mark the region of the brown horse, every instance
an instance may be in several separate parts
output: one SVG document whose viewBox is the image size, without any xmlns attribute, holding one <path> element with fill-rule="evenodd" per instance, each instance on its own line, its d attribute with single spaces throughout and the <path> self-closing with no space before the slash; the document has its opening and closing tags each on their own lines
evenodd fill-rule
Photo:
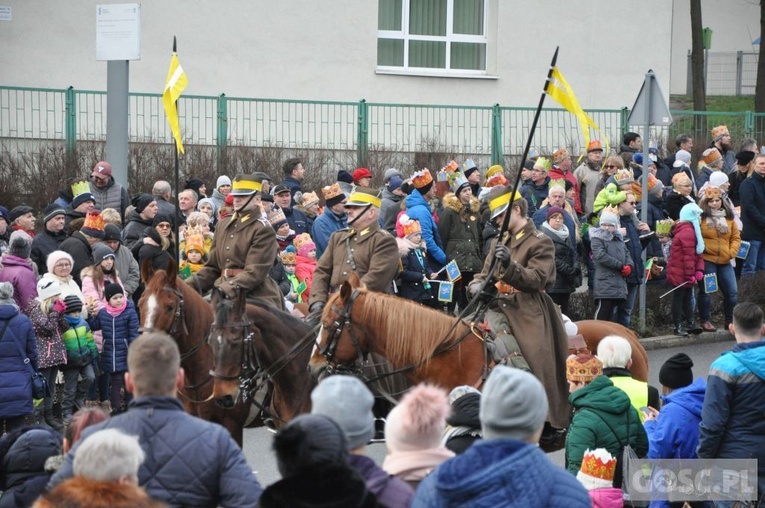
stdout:
<svg viewBox="0 0 765 508">
<path fill-rule="evenodd" d="M 323 328 L 310 364 L 315 373 L 333 365 L 349 367 L 373 352 L 384 356 L 398 369 L 407 369 L 402 373 L 413 384 L 428 380 L 449 390 L 460 385 L 481 386 L 487 366 L 482 335 L 468 324 L 453 317 L 419 305 L 412 301 L 385 294 L 372 292 L 359 286 L 358 278 L 353 277 L 342 285 L 341 290 L 330 297 L 322 316 Z M 647 354 L 637 338 L 629 329 L 615 323 L 595 321 L 582 321 L 577 324 L 589 350 L 595 352 L 601 339 L 607 335 L 614 334 L 626 337 L 633 347 L 631 369 L 637 379 L 647 380 L 648 367 Z"/>
<path fill-rule="evenodd" d="M 249 413 L 249 405 L 239 404 L 231 409 L 220 408 L 213 400 L 213 379 L 209 373 L 213 366 L 213 351 L 207 343 L 207 336 L 213 322 L 213 311 L 209 304 L 194 290 L 177 277 L 177 268 L 172 259 L 165 270 L 155 272 L 148 261 L 142 265 L 142 279 L 146 287 L 139 302 L 142 330 L 160 330 L 169 334 L 177 342 L 181 355 L 181 362 L 185 376 L 185 386 L 178 393 L 188 413 L 223 426 L 228 430 L 235 441 L 242 447 L 243 427 Z"/>
<path fill-rule="evenodd" d="M 247 304 L 243 293 L 235 300 L 225 300 L 218 291 L 214 289 L 212 303 L 216 313 L 209 340 L 214 354 L 214 369 L 211 373 L 214 378 L 213 398 L 223 407 L 232 407 L 241 400 L 254 399 L 259 388 L 267 383 L 273 387 L 268 399 L 257 403 L 265 407 L 264 416 L 272 421 L 275 427 L 279 427 L 299 414 L 310 411 L 310 394 L 316 382 L 306 368 L 316 336 L 309 325 L 287 313 L 261 303 Z"/>
</svg>

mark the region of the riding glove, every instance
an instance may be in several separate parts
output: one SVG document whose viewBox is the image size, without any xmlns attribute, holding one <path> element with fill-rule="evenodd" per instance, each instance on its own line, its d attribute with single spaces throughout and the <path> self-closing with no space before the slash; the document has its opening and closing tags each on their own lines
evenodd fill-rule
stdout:
<svg viewBox="0 0 765 508">
<path fill-rule="evenodd" d="M 494 257 L 499 261 L 500 261 L 503 267 L 506 268 L 510 265 L 510 251 L 507 246 L 498 244 L 495 248 Z"/>
</svg>

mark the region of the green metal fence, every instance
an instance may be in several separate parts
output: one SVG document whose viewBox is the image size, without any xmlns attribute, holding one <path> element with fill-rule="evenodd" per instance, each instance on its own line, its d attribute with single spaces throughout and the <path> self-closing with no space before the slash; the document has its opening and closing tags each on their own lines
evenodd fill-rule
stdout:
<svg viewBox="0 0 765 508">
<path fill-rule="evenodd" d="M 187 145 L 213 146 L 222 149 L 229 146 L 276 147 L 303 150 L 330 150 L 346 152 L 359 166 L 385 152 L 391 161 L 403 164 L 419 154 L 436 152 L 458 156 L 470 156 L 495 163 L 522 152 L 534 114 L 534 108 L 519 107 L 391 104 L 359 102 L 305 101 L 228 97 L 222 93 L 218 96 L 182 96 L 178 103 L 184 140 Z M 0 86 L 0 142 L 2 150 L 17 153 L 28 153 L 45 142 L 62 142 L 73 152 L 81 142 L 103 142 L 106 138 L 106 92 L 100 91 Z M 664 128 L 651 128 L 650 139 L 662 146 L 682 131 L 706 140 L 713 125 L 726 124 L 735 140 L 750 136 L 762 142 L 765 132 L 765 115 L 751 112 L 713 112 L 673 111 L 674 125 Z M 171 137 L 164 114 L 160 94 L 131 93 L 129 99 L 129 135 L 131 143 L 171 143 Z M 549 153 L 562 145 L 576 152 L 584 150 L 584 140 L 576 118 L 565 110 L 550 108 L 543 111 L 534 138 L 534 148 L 541 153 Z M 607 139 L 612 148 L 617 149 L 623 133 L 638 128 L 627 124 L 629 109 L 618 110 L 595 109 L 587 111 L 601 129 L 601 133 L 591 132 L 593 138 Z"/>
</svg>

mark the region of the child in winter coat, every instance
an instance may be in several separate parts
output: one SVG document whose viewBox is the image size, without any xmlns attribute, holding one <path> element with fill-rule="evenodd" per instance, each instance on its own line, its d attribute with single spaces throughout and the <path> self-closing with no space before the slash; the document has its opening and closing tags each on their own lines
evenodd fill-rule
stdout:
<svg viewBox="0 0 765 508">
<path fill-rule="evenodd" d="M 95 378 L 93 360 L 98 354 L 90 326 L 81 315 L 83 304 L 79 297 L 75 295 L 69 295 L 64 299 L 66 318 L 69 327 L 62 337 L 67 353 L 67 362 L 63 368 L 64 380 L 64 391 L 62 401 L 62 412 L 64 425 L 68 424 L 74 412 L 78 409 L 84 407 L 86 395 Z"/>
<path fill-rule="evenodd" d="M 185 279 L 197 273 L 205 264 L 207 260 L 207 249 L 206 249 L 203 236 L 199 234 L 187 235 L 185 239 L 184 251 L 185 259 L 180 260 L 179 269 L 179 274 Z"/>
<path fill-rule="evenodd" d="M 98 312 L 95 317 L 89 320 L 94 330 L 103 330 L 103 351 L 101 357 L 101 364 L 105 372 L 110 374 L 110 403 L 113 411 L 119 412 L 122 404 L 121 393 L 124 389 L 125 395 L 125 406 L 130 400 L 130 394 L 125 390 L 124 379 L 124 374 L 127 370 L 127 358 L 129 345 L 138 337 L 139 320 L 133 302 L 125 298 L 123 288 L 118 284 L 108 284 L 103 291 L 108 301 L 107 305 Z"/>
<path fill-rule="evenodd" d="M 299 282 L 305 284 L 305 289 L 302 293 L 302 301 L 307 302 L 309 298 L 314 272 L 316 268 L 316 246 L 311 237 L 308 233 L 304 233 L 295 238 L 294 245 L 297 250 L 295 274 Z"/>
<path fill-rule="evenodd" d="M 688 203 L 682 207 L 679 213 L 679 220 L 673 228 L 673 240 L 666 271 L 668 283 L 676 288 L 673 293 L 672 312 L 676 335 L 688 336 L 691 329 L 696 330 L 692 323 L 693 317 L 693 291 L 695 284 L 703 280 L 705 264 L 702 254 L 706 250 L 700 226 L 700 217 L 703 211 L 696 203 Z"/>
<path fill-rule="evenodd" d="M 416 247 L 410 250 L 406 256 L 402 257 L 402 271 L 400 275 L 399 296 L 435 308 L 439 308 L 439 303 L 434 294 L 430 280 L 436 279 L 437 275 L 428 262 L 425 243 L 422 238 L 419 221 L 402 216 L 400 220 L 403 227 L 403 237 L 413 243 Z"/>
<path fill-rule="evenodd" d="M 592 253 L 592 258 L 595 265 L 595 277 L 593 287 L 593 294 L 596 304 L 595 320 L 615 321 L 613 314 L 619 303 L 627 297 L 627 284 L 625 278 L 630 275 L 632 262 L 628 249 L 618 228 L 619 222 L 616 214 L 611 208 L 607 208 L 602 211 L 598 228 L 592 227 L 588 228 Z"/>
<path fill-rule="evenodd" d="M 597 448 L 593 450 L 587 449 L 584 453 L 580 470 L 577 474 L 577 478 L 588 491 L 594 508 L 621 508 L 624 504 L 622 490 L 614 487 L 613 482 L 617 464 L 617 458 L 613 456 L 604 448 Z"/>
<path fill-rule="evenodd" d="M 296 254 L 293 246 L 288 246 L 286 250 L 280 254 L 282 265 L 284 269 L 284 279 L 277 282 L 285 295 L 285 301 L 290 304 L 299 303 L 303 303 L 302 294 L 300 290 L 300 282 L 295 274 L 296 266 Z M 285 280 L 289 285 L 285 285 Z M 284 292 L 285 287 L 288 291 Z"/>
<path fill-rule="evenodd" d="M 283 252 L 288 246 L 292 244 L 295 237 L 295 231 L 291 229 L 284 213 L 281 209 L 274 209 L 268 215 L 268 219 L 273 228 L 276 233 L 276 239 L 279 246 L 279 251 Z"/>
<path fill-rule="evenodd" d="M 42 279 L 37 284 L 38 297 L 30 302 L 25 312 L 32 323 L 37 341 L 38 355 L 38 368 L 45 378 L 50 388 L 54 389 L 59 368 L 66 364 L 67 356 L 62 337 L 69 327 L 64 314 L 66 306 L 60 298 L 61 294 L 61 288 L 58 282 Z M 53 395 L 44 398 L 43 404 L 35 409 L 35 414 L 42 410 L 45 423 L 55 430 L 60 432 L 63 428 L 63 424 L 53 416 Z"/>
</svg>

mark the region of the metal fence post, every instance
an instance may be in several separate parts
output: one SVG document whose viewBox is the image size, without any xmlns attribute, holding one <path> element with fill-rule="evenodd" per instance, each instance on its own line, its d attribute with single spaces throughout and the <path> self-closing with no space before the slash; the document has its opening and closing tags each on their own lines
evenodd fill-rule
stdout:
<svg viewBox="0 0 765 508">
<path fill-rule="evenodd" d="M 736 95 L 738 96 L 742 95 L 742 87 L 743 65 L 743 51 L 738 51 L 736 58 Z"/>
<path fill-rule="evenodd" d="M 492 108 L 492 126 L 491 149 L 491 161 L 492 165 L 502 165 L 504 156 L 503 155 L 502 130 L 502 112 L 499 104 L 497 103 Z"/>
<path fill-rule="evenodd" d="M 750 111 L 744 111 L 744 137 L 750 138 L 753 137 L 755 128 L 754 123 L 754 117 L 755 119 L 754 112 Z"/>
<path fill-rule="evenodd" d="M 76 148 L 76 140 L 77 136 L 76 119 L 77 114 L 76 107 L 76 93 L 72 85 L 65 91 L 65 145 L 67 154 L 72 155 Z"/>
<path fill-rule="evenodd" d="M 221 171 L 225 168 L 224 154 L 227 143 L 227 99 L 224 92 L 217 97 L 217 117 L 216 121 L 217 133 L 217 148 L 218 170 Z"/>
<path fill-rule="evenodd" d="M 358 125 L 357 148 L 357 159 L 358 167 L 364 167 L 367 165 L 368 149 L 368 107 L 365 99 L 361 99 L 358 104 Z"/>
<path fill-rule="evenodd" d="M 621 117 L 620 121 L 621 129 L 621 133 L 620 137 L 618 141 L 620 143 L 624 136 L 629 130 L 628 120 L 630 111 L 627 107 L 621 108 Z"/>
</svg>

